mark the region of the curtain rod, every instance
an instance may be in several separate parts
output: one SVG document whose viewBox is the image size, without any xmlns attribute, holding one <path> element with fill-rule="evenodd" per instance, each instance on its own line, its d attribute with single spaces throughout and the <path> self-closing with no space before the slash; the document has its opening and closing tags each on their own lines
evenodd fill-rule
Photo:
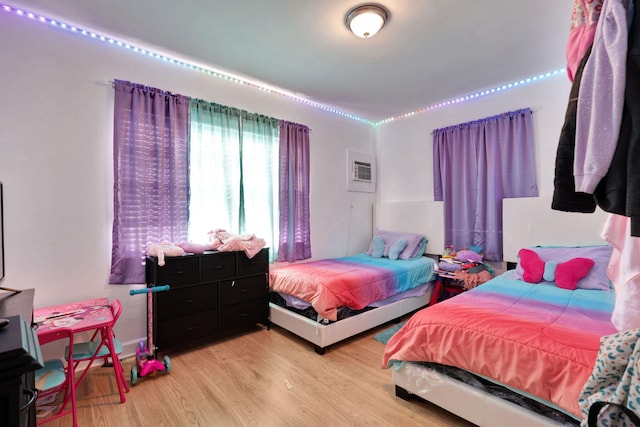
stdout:
<svg viewBox="0 0 640 427">
<path fill-rule="evenodd" d="M 282 122 L 285 122 L 297 124 L 307 127 L 309 131 L 309 133 L 313 133 L 312 128 L 306 125 L 295 122 L 293 122 L 286 120 L 273 117 L 273 118 Z M 109 85 L 113 88 L 115 88 L 115 81 L 113 80 L 104 80 L 98 83 L 105 85 Z M 245 110 L 240 110 L 251 114 L 255 114 L 256 113 L 252 113 Z M 189 97 L 187 98 L 194 99 L 198 99 L 200 98 Z M 237 107 L 233 107 L 231 108 L 235 108 Z"/>
</svg>

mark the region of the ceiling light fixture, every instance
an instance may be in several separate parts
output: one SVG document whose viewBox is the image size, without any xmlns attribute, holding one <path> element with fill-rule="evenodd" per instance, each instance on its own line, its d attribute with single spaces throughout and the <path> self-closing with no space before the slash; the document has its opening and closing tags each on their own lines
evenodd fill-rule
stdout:
<svg viewBox="0 0 640 427">
<path fill-rule="evenodd" d="M 345 18 L 346 26 L 357 36 L 361 38 L 370 38 L 380 31 L 380 30 L 385 24 L 389 17 L 388 11 L 382 6 L 375 4 L 365 4 L 356 7 L 348 12 Z"/>
</svg>

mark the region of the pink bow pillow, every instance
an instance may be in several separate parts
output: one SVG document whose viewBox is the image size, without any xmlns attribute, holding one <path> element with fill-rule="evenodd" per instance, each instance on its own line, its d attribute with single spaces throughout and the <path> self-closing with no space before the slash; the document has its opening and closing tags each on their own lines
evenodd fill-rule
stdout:
<svg viewBox="0 0 640 427">
<path fill-rule="evenodd" d="M 518 254 L 523 271 L 522 278 L 529 283 L 538 283 L 542 281 L 555 282 L 558 287 L 565 289 L 572 290 L 576 289 L 579 281 L 588 275 L 595 263 L 592 259 L 586 258 L 574 258 L 564 262 L 560 263 L 553 261 L 543 261 L 537 253 L 531 250 L 522 248 Z"/>
</svg>

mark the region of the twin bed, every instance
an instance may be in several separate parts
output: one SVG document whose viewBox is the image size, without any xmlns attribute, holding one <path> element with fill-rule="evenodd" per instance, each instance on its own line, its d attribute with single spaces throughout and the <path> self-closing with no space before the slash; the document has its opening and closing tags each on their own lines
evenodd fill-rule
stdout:
<svg viewBox="0 0 640 427">
<path fill-rule="evenodd" d="M 404 259 L 391 260 L 388 256 L 372 257 L 368 254 L 357 254 L 351 257 L 296 263 L 288 266 L 270 267 L 270 284 L 272 299 L 270 303 L 270 322 L 279 326 L 301 337 L 314 345 L 315 352 L 323 355 L 329 346 L 424 307 L 429 303 L 433 286 L 435 261 L 427 256 L 412 256 L 405 254 Z M 423 236 L 425 240 L 424 252 L 434 254 L 441 253 L 444 247 L 444 236 L 438 229 L 443 222 L 443 211 L 441 202 L 420 202 L 411 204 L 399 203 L 377 204 L 375 211 L 375 224 L 379 230 L 391 230 L 412 236 L 399 235 L 407 240 L 407 248 L 401 252 L 411 252 L 409 245 L 416 236 Z M 368 287 L 367 291 L 356 295 L 347 294 L 326 296 L 328 284 L 327 280 L 336 282 L 344 288 L 347 281 L 355 282 L 358 287 Z M 293 290 L 296 281 L 308 290 L 299 292 Z M 355 302 L 351 310 L 338 309 L 339 306 Z"/>
<path fill-rule="evenodd" d="M 418 312 L 387 342 L 381 367 L 391 369 L 397 396 L 406 399 L 417 397 L 431 402 L 477 425 L 496 427 L 519 425 L 533 426 L 578 425 L 581 418 L 578 397 L 595 364 L 601 336 L 617 332 L 610 321 L 614 298 L 606 272 L 611 250 L 599 237 L 606 214 L 601 212 L 593 215 L 563 213 L 550 211 L 550 200 L 543 198 L 506 200 L 504 208 L 504 229 L 513 234 L 505 233 L 505 258 L 517 262 L 501 275 L 472 290 Z M 575 290 L 556 274 L 539 281 L 528 274 L 535 264 L 531 265 L 518 255 L 521 248 L 531 248 L 543 262 L 556 261 L 559 265 L 575 258 L 593 259 L 594 264 L 585 277 L 574 276 Z"/>
<path fill-rule="evenodd" d="M 577 425 L 581 416 L 577 398 L 594 365 L 601 336 L 617 332 L 609 320 L 615 297 L 605 273 L 611 249 L 598 237 L 606 215 L 602 211 L 592 215 L 551 212 L 549 198 L 504 200 L 505 259 L 514 262 L 507 271 L 477 288 L 427 308 L 431 289 L 428 280 L 423 295 L 396 300 L 374 309 L 370 301 L 353 316 L 338 320 L 338 311 L 312 306 L 310 311 L 323 314 L 314 320 L 275 303 L 271 303 L 271 321 L 312 342 L 320 354 L 329 345 L 416 310 L 401 329 L 391 337 L 384 350 L 382 368 L 390 368 L 397 396 L 406 399 L 415 396 L 433 403 L 478 425 L 494 427 L 520 425 L 534 426 Z M 423 230 L 432 245 L 426 253 L 443 253 L 443 236 L 436 226 L 424 231 L 425 220 L 438 223 L 441 206 L 421 203 L 406 211 L 410 204 L 387 204 L 377 207 L 376 226 L 385 229 Z M 540 260 L 557 262 L 556 277 L 532 280 L 530 273 Z M 573 268 L 573 258 L 587 258 L 595 261 L 585 275 L 566 273 L 568 265 Z M 537 245 L 549 246 L 535 249 L 535 264 L 523 263 L 518 254 L 521 248 L 530 248 Z M 359 269 L 356 263 L 341 270 Z M 434 261 L 422 256 L 429 266 Z"/>
</svg>

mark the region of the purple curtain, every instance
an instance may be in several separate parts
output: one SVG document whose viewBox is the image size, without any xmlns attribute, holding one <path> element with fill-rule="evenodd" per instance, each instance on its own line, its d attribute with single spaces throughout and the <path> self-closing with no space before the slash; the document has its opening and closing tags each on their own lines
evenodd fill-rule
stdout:
<svg viewBox="0 0 640 427">
<path fill-rule="evenodd" d="M 189 98 L 137 84 L 115 80 L 114 140 L 114 217 L 112 233 L 112 259 L 109 283 L 116 284 L 145 283 L 144 259 L 148 243 L 164 241 L 177 242 L 187 240 L 188 210 L 188 147 L 187 143 Z"/>
<path fill-rule="evenodd" d="M 503 198 L 526 197 L 536 197 L 538 193 L 535 168 L 531 110 L 527 108 L 471 122 L 434 130 L 433 135 L 434 179 L 434 197 L 436 201 L 444 201 L 445 225 L 445 245 L 453 245 L 456 250 L 475 246 L 481 246 L 486 260 L 502 261 L 502 202 Z"/>
<path fill-rule="evenodd" d="M 281 120 L 279 136 L 280 140 L 279 157 L 279 198 L 280 208 L 278 261 L 293 261 L 311 258 L 309 198 L 309 178 L 310 172 L 309 149 L 309 127 Z"/>
</svg>

